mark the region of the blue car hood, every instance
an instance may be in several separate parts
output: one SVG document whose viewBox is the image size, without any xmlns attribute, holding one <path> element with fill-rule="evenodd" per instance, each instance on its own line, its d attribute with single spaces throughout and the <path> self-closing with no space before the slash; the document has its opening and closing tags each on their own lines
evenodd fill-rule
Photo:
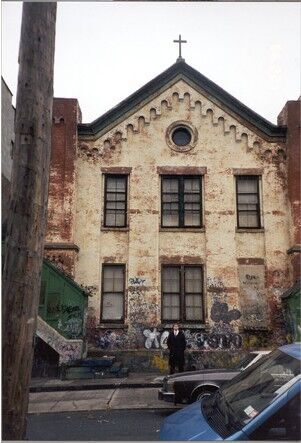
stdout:
<svg viewBox="0 0 301 443">
<path fill-rule="evenodd" d="M 171 415 L 164 420 L 160 433 L 160 440 L 177 440 L 222 440 L 222 437 L 218 434 L 210 427 L 202 413 L 201 406 L 201 402 L 196 402 Z"/>
</svg>

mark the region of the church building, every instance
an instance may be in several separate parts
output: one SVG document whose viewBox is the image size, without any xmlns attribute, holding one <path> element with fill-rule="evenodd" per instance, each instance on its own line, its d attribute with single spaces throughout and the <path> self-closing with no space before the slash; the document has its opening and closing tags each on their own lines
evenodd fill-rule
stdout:
<svg viewBox="0 0 301 443">
<path fill-rule="evenodd" d="M 49 190 L 48 221 L 45 256 L 68 274 L 90 294 L 85 324 L 88 347 L 91 351 L 125 349 L 165 349 L 168 332 L 175 321 L 184 330 L 189 350 L 212 350 L 272 346 L 285 340 L 280 296 L 293 285 L 299 271 L 300 240 L 295 221 L 301 204 L 295 184 L 298 173 L 296 164 L 300 154 L 296 137 L 298 133 L 300 101 L 289 101 L 279 117 L 279 125 L 274 125 L 253 111 L 193 68 L 180 56 L 174 64 L 112 109 L 90 123 L 82 123 L 80 107 L 76 99 L 55 98 L 53 108 L 52 155 Z"/>
</svg>

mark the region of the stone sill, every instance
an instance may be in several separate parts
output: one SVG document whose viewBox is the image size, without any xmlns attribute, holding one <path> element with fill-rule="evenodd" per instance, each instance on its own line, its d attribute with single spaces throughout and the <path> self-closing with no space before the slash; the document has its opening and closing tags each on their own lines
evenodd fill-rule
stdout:
<svg viewBox="0 0 301 443">
<path fill-rule="evenodd" d="M 115 231 L 120 232 L 127 232 L 129 231 L 129 227 L 106 227 L 102 226 L 101 229 L 101 231 L 106 232 L 111 232 Z"/>
<path fill-rule="evenodd" d="M 244 228 L 236 228 L 235 231 L 237 233 L 263 233 L 265 232 L 264 228 L 256 228 L 252 229 Z"/>
<path fill-rule="evenodd" d="M 96 329 L 128 329 L 128 325 L 126 325 L 123 323 L 111 323 L 107 322 L 109 323 L 101 323 L 96 326 Z"/>
<path fill-rule="evenodd" d="M 200 228 L 194 228 L 176 227 L 161 227 L 160 225 L 159 230 L 159 232 L 190 232 L 203 233 L 205 232 L 205 228 L 204 227 Z"/>
</svg>

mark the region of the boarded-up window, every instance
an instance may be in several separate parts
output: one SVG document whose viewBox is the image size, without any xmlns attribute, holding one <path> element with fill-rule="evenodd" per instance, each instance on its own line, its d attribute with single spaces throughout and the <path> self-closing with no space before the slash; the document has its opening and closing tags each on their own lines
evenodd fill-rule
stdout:
<svg viewBox="0 0 301 443">
<path fill-rule="evenodd" d="M 117 321 L 122 321 L 124 316 L 124 274 L 125 269 L 124 265 L 104 265 L 103 270 L 102 295 L 102 320 Z"/>
</svg>

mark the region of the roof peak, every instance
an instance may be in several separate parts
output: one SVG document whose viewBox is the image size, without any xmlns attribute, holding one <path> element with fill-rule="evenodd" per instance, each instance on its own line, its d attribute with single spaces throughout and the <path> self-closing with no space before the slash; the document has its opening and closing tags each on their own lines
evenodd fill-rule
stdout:
<svg viewBox="0 0 301 443">
<path fill-rule="evenodd" d="M 285 128 L 273 124 L 255 112 L 198 71 L 185 62 L 185 59 L 178 57 L 177 61 L 164 71 L 128 97 L 113 108 L 91 123 L 81 124 L 78 125 L 78 134 L 84 136 L 94 136 L 101 131 L 112 124 L 141 103 L 174 80 L 178 76 L 188 80 L 206 94 L 217 99 L 225 108 L 239 116 L 256 128 L 269 137 L 284 138 L 286 133 Z"/>
</svg>

